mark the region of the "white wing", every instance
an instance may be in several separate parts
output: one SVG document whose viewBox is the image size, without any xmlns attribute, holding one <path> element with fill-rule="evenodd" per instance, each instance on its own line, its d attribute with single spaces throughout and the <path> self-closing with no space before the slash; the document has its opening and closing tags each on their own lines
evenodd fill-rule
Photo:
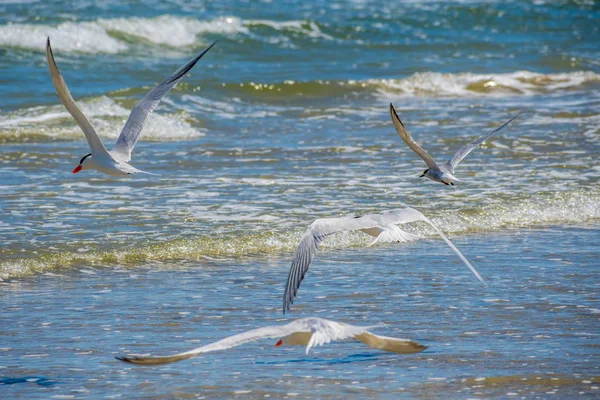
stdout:
<svg viewBox="0 0 600 400">
<path fill-rule="evenodd" d="M 153 89 L 139 102 L 134 107 L 114 147 L 111 152 L 119 156 L 121 160 L 129 162 L 131 158 L 131 153 L 139 137 L 146 120 L 148 116 L 157 106 L 166 93 L 174 87 L 195 65 L 217 42 L 214 42 L 208 47 L 192 59 L 171 76 L 165 80 Z"/>
<path fill-rule="evenodd" d="M 401 354 L 408 354 L 421 352 L 428 347 L 408 339 L 402 339 L 376 335 L 369 332 L 365 332 L 353 337 L 355 339 L 368 346 L 379 350 Z"/>
<path fill-rule="evenodd" d="M 77 106 L 73 99 L 67 86 L 59 71 L 54 59 L 49 37 L 48 36 L 46 48 L 46 57 L 49 70 L 53 85 L 60 101 L 78 124 L 82 130 L 87 140 L 93 155 L 97 156 L 101 154 L 111 157 L 103 145 L 97 134 L 92 126 L 85 116 Z"/>
<path fill-rule="evenodd" d="M 115 357 L 118 359 L 129 363 L 150 365 L 161 364 L 165 364 L 191 358 L 203 353 L 227 349 L 241 345 L 250 342 L 262 339 L 272 339 L 284 337 L 294 332 L 293 328 L 289 324 L 282 326 L 269 326 L 255 329 L 225 338 L 216 342 L 188 351 L 168 356 L 150 356 L 132 355 Z"/>
<path fill-rule="evenodd" d="M 455 167 L 473 150 L 494 134 L 502 129 L 516 118 L 522 114 L 521 112 L 509 120 L 501 126 L 490 133 L 486 134 L 464 146 L 459 149 L 452 158 L 443 166 L 447 169 L 452 173 L 453 173 Z"/>
<path fill-rule="evenodd" d="M 327 343 L 332 341 L 350 338 L 365 332 L 366 330 L 376 326 L 360 327 L 328 320 L 316 317 L 295 320 L 288 324 L 281 326 L 269 326 L 256 329 L 228 337 L 208 345 L 203 346 L 189 351 L 176 354 L 169 356 L 144 356 L 138 355 L 120 356 L 116 358 L 122 361 L 137 364 L 153 365 L 170 363 L 194 357 L 200 354 L 215 351 L 227 349 L 241 345 L 250 342 L 262 339 L 269 339 L 282 338 L 297 333 L 312 333 L 311 337 L 307 345 L 306 353 L 313 347 Z"/>
<path fill-rule="evenodd" d="M 397 131 L 400 136 L 408 146 L 412 150 L 420 156 L 425 162 L 429 168 L 435 169 L 439 169 L 439 168 L 431 156 L 421 147 L 416 142 L 412 137 L 407 131 L 398 116 L 392 104 L 390 102 L 390 113 L 393 124 Z"/>
<path fill-rule="evenodd" d="M 334 233 L 343 231 L 366 230 L 377 227 L 385 227 L 391 225 L 404 224 L 417 221 L 422 221 L 430 224 L 442 238 L 455 252 L 479 280 L 483 283 L 486 283 L 475 269 L 456 247 L 452 244 L 442 231 L 420 212 L 411 207 L 380 214 L 371 214 L 355 218 L 349 217 L 318 219 L 312 224 L 302 237 L 294 255 L 285 288 L 283 300 L 283 312 L 289 309 L 298 291 L 300 285 L 316 254 L 318 246 L 325 237 Z"/>
</svg>

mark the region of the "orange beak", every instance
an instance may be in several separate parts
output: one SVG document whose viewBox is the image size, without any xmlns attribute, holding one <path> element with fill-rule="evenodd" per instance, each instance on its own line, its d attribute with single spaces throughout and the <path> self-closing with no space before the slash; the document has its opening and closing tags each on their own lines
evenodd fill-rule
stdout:
<svg viewBox="0 0 600 400">
<path fill-rule="evenodd" d="M 83 166 L 79 165 L 73 169 L 72 173 L 74 174 L 79 172 L 80 170 L 81 172 L 82 167 Z"/>
<path fill-rule="evenodd" d="M 283 343 L 282 339 L 280 339 L 275 345 L 275 347 L 281 346 Z"/>
</svg>

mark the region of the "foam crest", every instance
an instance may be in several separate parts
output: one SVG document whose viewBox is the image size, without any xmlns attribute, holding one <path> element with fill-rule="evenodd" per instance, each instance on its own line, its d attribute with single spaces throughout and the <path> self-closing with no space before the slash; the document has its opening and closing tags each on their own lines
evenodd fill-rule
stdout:
<svg viewBox="0 0 600 400">
<path fill-rule="evenodd" d="M 120 53 L 128 50 L 132 41 L 123 40 L 123 36 L 128 36 L 132 39 L 139 39 L 159 45 L 167 45 L 173 47 L 180 47 L 189 46 L 197 42 L 197 36 L 201 34 L 221 34 L 228 35 L 240 33 L 247 33 L 248 29 L 239 18 L 231 17 L 222 17 L 208 21 L 201 21 L 189 18 L 175 17 L 166 15 L 153 18 L 143 18 L 137 17 L 127 18 L 99 19 L 94 21 L 76 22 L 64 22 L 55 26 L 39 24 L 9 24 L 0 26 L 0 46 L 21 48 L 33 50 L 43 50 L 48 36 L 52 39 L 53 48 L 62 53 L 77 52 L 94 54 L 99 53 Z"/>
<path fill-rule="evenodd" d="M 588 190 L 579 190 L 580 191 L 534 193 L 530 194 L 524 194 L 520 197 L 509 201 L 505 200 L 497 204 L 471 210 L 466 210 L 456 213 L 447 213 L 432 219 L 443 231 L 460 233 L 494 231 L 512 227 L 522 227 L 555 224 L 577 224 L 600 219 L 600 191 Z"/>
<path fill-rule="evenodd" d="M 137 42 L 145 42 L 172 47 L 182 47 L 194 45 L 199 42 L 198 36 L 207 34 L 220 35 L 245 35 L 254 39 L 274 43 L 290 41 L 288 36 L 297 36 L 333 40 L 331 36 L 323 32 L 315 22 L 307 20 L 273 21 L 269 20 L 244 20 L 229 15 L 206 21 L 191 18 L 163 15 L 152 18 L 137 17 L 123 18 L 104 18 L 91 21 L 75 22 L 67 21 L 57 25 L 33 24 L 8 24 L 0 26 L 0 45 L 4 47 L 13 47 L 34 50 L 44 50 L 46 37 L 51 36 L 54 48 L 62 53 L 78 52 L 85 53 L 119 53 L 127 51 Z M 273 33 L 265 32 L 265 28 L 269 28 L 277 32 Z"/>
<path fill-rule="evenodd" d="M 600 82 L 600 74 L 590 71 L 582 71 L 552 74 L 544 74 L 526 71 L 515 71 L 517 72 L 503 74 L 443 73 L 430 72 L 416 73 L 405 79 L 366 80 L 367 84 L 374 87 L 385 97 L 401 94 L 421 96 L 441 97 L 445 96 L 454 97 L 465 97 L 491 95 L 496 96 L 506 96 L 529 95 L 557 90 L 564 90 L 577 88 L 587 83 Z"/>
<path fill-rule="evenodd" d="M 118 53 L 126 50 L 128 46 L 123 42 L 110 36 L 106 30 L 96 22 L 65 22 L 55 26 L 36 24 L 9 24 L 0 26 L 0 47 L 13 47 L 44 51 L 47 37 L 51 37 L 53 49 L 59 49 L 61 53 L 77 52 L 86 53 Z"/>
<path fill-rule="evenodd" d="M 600 83 L 600 74 L 589 71 L 553 74 L 543 74 L 525 71 L 503 74 L 480 74 L 464 73 L 448 74 L 432 72 L 418 73 L 402 79 L 377 79 L 340 81 L 330 80 L 297 81 L 289 80 L 278 83 L 247 82 L 222 84 L 222 88 L 238 95 L 248 95 L 266 100 L 294 99 L 300 96 L 321 98 L 342 97 L 349 94 L 370 93 L 384 97 L 388 101 L 392 101 L 399 96 L 433 97 L 463 97 L 486 96 L 504 97 L 527 96 L 561 90 L 576 90 L 587 84 Z"/>
<path fill-rule="evenodd" d="M 0 116 L 0 141 L 25 139 L 31 136 L 55 138 L 66 138 L 82 136 L 82 132 L 62 105 L 34 107 L 20 110 Z M 117 138 L 121 131 L 131 111 L 121 106 L 112 99 L 105 96 L 77 102 L 82 111 L 88 118 L 101 138 Z M 155 113 L 150 114 L 142 133 L 142 139 L 161 140 L 186 139 L 205 135 L 189 124 L 190 117 L 186 113 L 168 114 Z"/>
<path fill-rule="evenodd" d="M 297 33 L 312 38 L 320 38 L 329 40 L 333 40 L 333 37 L 322 32 L 318 25 L 314 21 L 300 20 L 281 21 L 261 20 L 250 20 L 245 23 L 245 25 L 255 27 L 266 26 L 280 32 L 286 32 Z"/>
<path fill-rule="evenodd" d="M 194 44 L 197 40 L 196 36 L 205 33 L 230 35 L 240 33 L 247 33 L 248 29 L 244 26 L 241 19 L 233 17 L 222 17 L 209 21 L 201 21 L 189 18 L 182 18 L 165 15 L 153 19 L 143 18 L 130 18 L 104 19 L 98 20 L 98 24 L 108 32 L 117 32 L 145 39 L 153 43 L 161 45 L 167 45 L 177 47 L 188 46 Z"/>
</svg>

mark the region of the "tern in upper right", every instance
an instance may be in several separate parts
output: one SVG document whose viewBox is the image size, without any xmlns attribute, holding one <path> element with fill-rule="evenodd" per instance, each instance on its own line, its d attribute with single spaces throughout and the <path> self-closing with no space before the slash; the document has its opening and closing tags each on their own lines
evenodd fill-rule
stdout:
<svg viewBox="0 0 600 400">
<path fill-rule="evenodd" d="M 426 177 L 434 181 L 442 183 L 446 185 L 454 185 L 454 182 L 462 181 L 454 176 L 454 170 L 459 163 L 473 150 L 494 134 L 510 123 L 522 113 L 519 113 L 501 126 L 490 133 L 486 134 L 464 146 L 460 148 L 450 160 L 439 167 L 431 156 L 418 144 L 406 130 L 402 122 L 398 116 L 392 104 L 390 102 L 390 113 L 392 121 L 398 133 L 411 150 L 418 154 L 424 160 L 429 168 L 425 169 L 420 177 Z"/>
</svg>

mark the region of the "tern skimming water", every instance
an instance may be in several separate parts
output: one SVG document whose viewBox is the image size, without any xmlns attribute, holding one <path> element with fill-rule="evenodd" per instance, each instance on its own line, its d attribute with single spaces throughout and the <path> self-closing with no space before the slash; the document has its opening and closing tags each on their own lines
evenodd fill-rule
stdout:
<svg viewBox="0 0 600 400">
<path fill-rule="evenodd" d="M 147 173 L 130 165 L 131 153 L 139 137 L 147 117 L 157 106 L 165 94 L 171 89 L 191 70 L 201 57 L 211 49 L 216 43 L 216 41 L 192 59 L 172 75 L 153 89 L 139 102 L 135 105 L 113 149 L 109 151 L 106 150 L 96 132 L 86 117 L 77 106 L 71 95 L 69 90 L 59 71 L 55 62 L 49 38 L 46 47 L 46 56 L 52 82 L 60 101 L 81 128 L 88 142 L 91 152 L 80 159 L 79 165 L 74 168 L 72 172 L 76 173 L 85 169 L 95 169 L 108 175 L 119 176 L 140 173 Z"/>
<path fill-rule="evenodd" d="M 439 167 L 431 156 L 418 144 L 406 130 L 403 124 L 399 118 L 392 104 L 390 102 L 390 115 L 395 128 L 400 136 L 408 146 L 412 150 L 424 160 L 428 167 L 419 177 L 426 177 L 434 181 L 442 183 L 446 185 L 451 185 L 460 180 L 454 176 L 454 170 L 459 163 L 473 150 L 494 134 L 503 128 L 520 115 L 520 113 L 515 116 L 498 128 L 491 132 L 479 138 L 460 148 L 450 160 Z"/>
<path fill-rule="evenodd" d="M 427 347 L 407 339 L 402 339 L 380 336 L 371 333 L 367 330 L 378 327 L 382 325 L 361 327 L 316 317 L 310 317 L 296 320 L 281 326 L 267 326 L 228 337 L 213 343 L 189 351 L 168 356 L 148 356 L 138 355 L 118 356 L 117 359 L 130 363 L 150 365 L 165 364 L 188 359 L 204 353 L 232 348 L 250 342 L 262 339 L 279 339 L 275 346 L 286 345 L 297 345 L 306 346 L 306 355 L 312 347 L 319 346 L 335 341 L 354 339 L 370 347 L 384 351 L 402 354 L 419 353 Z"/>
<path fill-rule="evenodd" d="M 397 225 L 420 221 L 428 223 L 454 251 L 480 281 L 485 284 L 484 280 L 464 256 L 450 241 L 439 228 L 421 213 L 413 208 L 406 208 L 378 214 L 370 214 L 360 217 L 345 217 L 318 219 L 313 222 L 301 239 L 293 258 L 286 285 L 283 300 L 283 312 L 289 309 L 298 291 L 300 285 L 316 254 L 318 246 L 325 237 L 338 232 L 359 230 L 377 239 L 371 245 L 379 241 L 384 242 L 396 241 L 403 242 L 416 238 L 415 236 L 399 229 Z"/>
</svg>

